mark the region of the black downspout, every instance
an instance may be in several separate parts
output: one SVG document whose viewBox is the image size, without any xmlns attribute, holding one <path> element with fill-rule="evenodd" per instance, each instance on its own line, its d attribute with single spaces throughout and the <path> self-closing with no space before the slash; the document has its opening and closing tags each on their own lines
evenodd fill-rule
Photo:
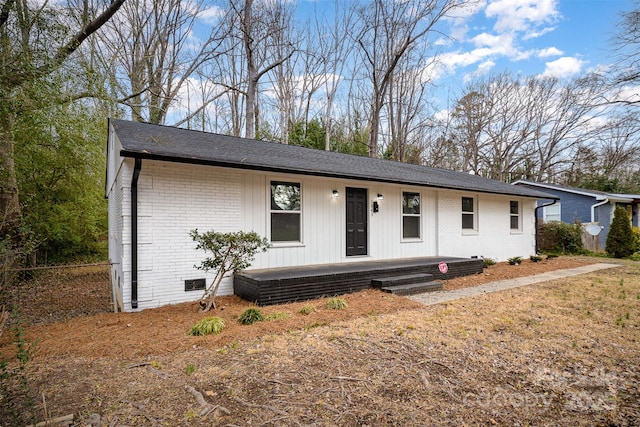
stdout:
<svg viewBox="0 0 640 427">
<path fill-rule="evenodd" d="M 554 205 L 558 200 L 554 199 L 552 203 L 544 205 L 541 205 L 535 208 L 534 212 L 535 220 L 535 255 L 539 255 L 539 245 L 538 224 L 538 210 L 542 208 Z"/>
<path fill-rule="evenodd" d="M 138 309 L 138 231 L 137 233 L 138 219 L 137 209 L 138 201 L 138 180 L 142 165 L 142 160 L 136 157 L 131 186 L 131 270 L 132 268 L 131 277 L 131 305 L 132 309 Z"/>
</svg>

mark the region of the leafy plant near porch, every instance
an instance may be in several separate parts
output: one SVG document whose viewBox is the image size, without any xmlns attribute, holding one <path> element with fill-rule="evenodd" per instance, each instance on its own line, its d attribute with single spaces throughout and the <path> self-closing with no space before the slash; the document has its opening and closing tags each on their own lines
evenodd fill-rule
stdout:
<svg viewBox="0 0 640 427">
<path fill-rule="evenodd" d="M 196 249 L 203 250 L 214 255 L 204 259 L 199 266 L 193 266 L 203 271 L 215 270 L 215 276 L 211 283 L 206 289 L 200 301 L 202 311 L 207 311 L 215 307 L 215 298 L 222 280 L 230 273 L 236 273 L 250 266 L 255 254 L 260 251 L 264 252 L 271 246 L 266 238 L 261 238 L 256 232 L 242 232 L 244 231 L 221 233 L 212 230 L 202 233 L 195 229 L 190 232 L 190 236 L 197 244 Z"/>
</svg>

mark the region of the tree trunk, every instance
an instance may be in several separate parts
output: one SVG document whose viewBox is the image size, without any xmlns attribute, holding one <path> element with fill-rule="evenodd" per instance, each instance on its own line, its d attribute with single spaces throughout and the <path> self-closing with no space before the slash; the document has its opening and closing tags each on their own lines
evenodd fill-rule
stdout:
<svg viewBox="0 0 640 427">
<path fill-rule="evenodd" d="M 0 231 L 3 236 L 7 236 L 16 237 L 19 226 L 20 206 L 15 166 L 14 155 L 13 114 L 9 112 L 5 114 L 0 114 L 0 216 Z"/>
</svg>

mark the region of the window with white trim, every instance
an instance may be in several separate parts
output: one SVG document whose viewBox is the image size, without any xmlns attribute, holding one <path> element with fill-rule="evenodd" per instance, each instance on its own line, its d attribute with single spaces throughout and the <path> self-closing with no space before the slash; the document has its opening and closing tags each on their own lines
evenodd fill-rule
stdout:
<svg viewBox="0 0 640 427">
<path fill-rule="evenodd" d="M 402 225 L 403 239 L 420 238 L 421 208 L 420 209 L 421 200 L 420 193 L 412 192 L 402 192 Z"/>
<path fill-rule="evenodd" d="M 301 242 L 301 185 L 297 182 L 271 181 L 270 188 L 271 201 L 270 212 L 271 232 L 270 236 L 272 242 Z"/>
<path fill-rule="evenodd" d="M 461 201 L 462 203 L 462 229 L 468 231 L 473 231 L 477 230 L 477 199 L 474 197 L 462 197 Z"/>
<path fill-rule="evenodd" d="M 519 201 L 512 200 L 508 203 L 510 203 L 510 227 L 511 231 L 520 231 L 522 222 L 521 221 L 521 212 L 520 207 L 521 205 Z"/>
<path fill-rule="evenodd" d="M 546 206 L 543 209 L 543 219 L 545 223 L 554 221 L 561 222 L 561 204 L 558 202 L 552 205 Z"/>
</svg>

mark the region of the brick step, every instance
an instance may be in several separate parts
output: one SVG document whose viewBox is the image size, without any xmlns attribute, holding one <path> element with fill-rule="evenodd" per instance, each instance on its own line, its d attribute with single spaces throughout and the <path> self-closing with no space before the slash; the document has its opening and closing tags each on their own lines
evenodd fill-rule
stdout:
<svg viewBox="0 0 640 427">
<path fill-rule="evenodd" d="M 399 275 L 377 278 L 372 279 L 372 286 L 376 288 L 380 288 L 390 286 L 404 285 L 416 283 L 422 283 L 430 281 L 433 277 L 433 274 L 421 273 L 416 274 L 404 275 Z"/>
<path fill-rule="evenodd" d="M 403 296 L 429 292 L 438 291 L 443 289 L 443 283 L 439 281 L 431 281 L 429 282 L 413 283 L 409 284 L 386 286 L 381 288 L 382 291 L 399 295 Z"/>
</svg>

